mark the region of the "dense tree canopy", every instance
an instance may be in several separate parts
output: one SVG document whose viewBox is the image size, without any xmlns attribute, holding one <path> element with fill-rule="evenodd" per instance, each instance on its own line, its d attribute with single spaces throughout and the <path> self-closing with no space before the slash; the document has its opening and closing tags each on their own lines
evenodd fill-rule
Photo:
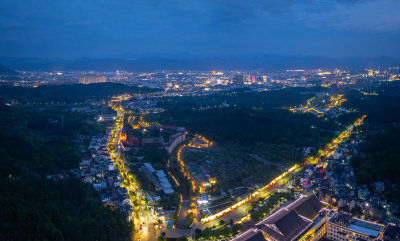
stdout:
<svg viewBox="0 0 400 241">
<path fill-rule="evenodd" d="M 121 211 L 103 205 L 98 195 L 91 186 L 71 177 L 57 181 L 49 180 L 45 177 L 47 173 L 64 172 L 72 168 L 76 168 L 82 156 L 82 147 L 73 141 L 78 135 L 89 136 L 101 132 L 98 126 L 89 121 L 93 119 L 92 115 L 75 112 L 71 112 L 69 108 L 61 107 L 50 107 L 44 108 L 15 106 L 11 107 L 0 105 L 0 163 L 2 167 L 0 173 L 0 240 L 106 240 L 129 240 L 131 229 L 131 225 Z"/>
<path fill-rule="evenodd" d="M 365 96 L 352 90 L 348 95 L 349 101 L 345 104 L 350 107 L 355 108 L 367 116 L 365 123 L 362 129 L 363 133 L 366 137 L 366 142 L 361 149 L 362 153 L 352 159 L 352 163 L 355 169 L 355 173 L 357 180 L 360 184 L 371 184 L 377 181 L 384 181 L 386 185 L 386 193 L 389 198 L 395 201 L 400 199 L 400 176 L 397 174 L 400 169 L 400 104 L 400 83 L 384 83 L 375 92 L 379 95 Z"/>
<path fill-rule="evenodd" d="M 83 184 L 80 180 L 72 179 L 68 179 L 55 182 L 36 176 L 31 175 L 20 178 L 2 178 L 0 184 L 1 194 L 0 203 L 1 207 L 0 218 L 0 240 L 69 240 L 73 241 L 82 240 L 130 240 L 129 238 L 131 227 L 121 211 L 112 209 L 103 205 L 96 192 L 88 184 Z"/>
<path fill-rule="evenodd" d="M 169 98 L 159 103 L 159 106 L 167 109 L 158 116 L 147 116 L 148 119 L 158 119 L 165 123 L 187 127 L 190 131 L 202 134 L 219 144 L 232 143 L 246 146 L 261 142 L 285 144 L 301 146 L 309 145 L 318 146 L 324 145 L 334 135 L 334 131 L 340 129 L 336 121 L 345 124 L 354 120 L 345 115 L 335 120 L 326 120 L 318 118 L 311 114 L 295 114 L 285 109 L 290 106 L 300 105 L 313 95 L 309 90 L 301 88 L 290 88 L 281 90 L 272 91 L 256 92 L 246 89 L 239 90 L 207 96 L 197 96 Z M 226 103 L 230 106 L 222 105 Z"/>
<path fill-rule="evenodd" d="M 63 85 L 41 86 L 37 88 L 11 87 L 9 86 L 0 86 L 0 100 L 16 100 L 22 103 L 29 102 L 31 103 L 37 101 L 42 103 L 49 102 L 62 102 L 71 103 L 82 102 L 88 99 L 104 99 L 113 96 L 128 93 L 128 94 L 139 93 L 149 93 L 157 91 L 159 90 L 147 87 L 129 86 L 123 84 L 111 83 L 99 83 L 97 84 L 91 84 L 83 85 L 85 84 Z"/>
</svg>

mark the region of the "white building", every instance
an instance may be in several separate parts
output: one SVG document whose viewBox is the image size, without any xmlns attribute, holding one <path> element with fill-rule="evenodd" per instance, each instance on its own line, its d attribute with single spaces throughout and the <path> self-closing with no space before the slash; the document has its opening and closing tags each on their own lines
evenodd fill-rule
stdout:
<svg viewBox="0 0 400 241">
<path fill-rule="evenodd" d="M 330 240 L 343 240 L 350 241 L 348 240 L 361 241 L 371 241 L 379 239 L 383 234 L 384 225 L 354 218 L 353 218 L 352 214 L 343 212 L 337 212 L 327 221 L 327 238 Z"/>
</svg>

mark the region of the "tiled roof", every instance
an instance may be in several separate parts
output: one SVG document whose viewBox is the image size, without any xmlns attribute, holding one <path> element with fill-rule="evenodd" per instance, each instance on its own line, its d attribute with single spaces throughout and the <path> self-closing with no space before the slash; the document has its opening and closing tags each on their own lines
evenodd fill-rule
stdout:
<svg viewBox="0 0 400 241">
<path fill-rule="evenodd" d="M 266 241 L 262 232 L 256 229 L 251 229 L 241 234 L 233 239 L 231 240 L 234 241 Z"/>
<path fill-rule="evenodd" d="M 296 207 L 294 207 L 294 210 L 300 215 L 307 218 L 312 220 L 313 219 L 317 216 L 319 211 L 324 207 L 324 204 L 320 202 L 316 196 L 314 195 L 312 195 L 306 198 Z"/>
<path fill-rule="evenodd" d="M 289 211 L 285 209 L 278 210 L 278 212 L 271 216 L 271 219 L 265 219 L 265 222 L 260 223 L 256 227 L 261 230 L 269 236 L 277 240 L 287 241 L 292 240 L 297 236 L 308 226 L 313 222 L 302 218 L 293 210 Z"/>
</svg>

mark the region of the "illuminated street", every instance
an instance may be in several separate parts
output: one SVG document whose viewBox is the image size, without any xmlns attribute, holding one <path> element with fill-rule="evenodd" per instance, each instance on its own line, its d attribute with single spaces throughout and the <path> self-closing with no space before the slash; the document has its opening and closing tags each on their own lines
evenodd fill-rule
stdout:
<svg viewBox="0 0 400 241">
<path fill-rule="evenodd" d="M 249 206 L 254 199 L 258 197 L 268 198 L 268 195 L 278 187 L 283 185 L 289 181 L 293 175 L 303 169 L 300 165 L 295 165 L 263 187 L 255 191 L 241 201 L 236 203 L 229 207 L 210 216 L 202 218 L 200 223 L 195 219 L 193 228 L 201 228 L 210 227 L 218 223 L 220 219 L 227 220 L 231 219 L 235 222 L 239 222 L 244 218 L 248 216 L 248 211 Z M 124 162 L 120 157 L 120 152 L 113 150 L 112 155 L 113 159 L 120 171 L 125 184 L 129 185 L 127 188 L 135 193 L 134 199 L 140 204 L 139 208 L 135 209 L 134 213 L 135 229 L 135 238 L 143 240 L 154 240 L 157 236 L 157 231 L 152 223 L 152 212 L 148 211 L 149 207 L 146 203 L 146 199 L 143 195 L 143 191 L 139 189 L 133 176 L 128 174 L 128 170 Z M 202 136 L 195 135 L 188 143 L 179 147 L 176 156 L 176 160 L 182 173 L 192 184 L 193 191 L 197 191 L 201 187 L 201 183 L 197 183 L 188 170 L 183 157 L 186 148 L 209 148 L 213 143 Z M 341 143 L 349 137 L 354 127 L 361 125 L 366 115 L 355 121 L 352 125 L 349 126 L 328 144 L 324 150 L 320 150 L 317 156 L 309 158 L 306 163 L 310 165 L 319 163 L 324 167 L 323 159 L 332 155 L 340 143 Z M 187 214 L 190 209 L 190 201 L 181 201 L 177 224 L 178 228 L 182 228 Z M 120 118 L 116 121 L 113 134 L 110 143 L 117 147 L 122 126 L 122 119 Z M 333 98 L 328 108 L 335 106 L 344 101 L 338 95 L 338 98 Z M 142 117 L 139 120 L 139 125 L 149 127 L 150 123 L 146 122 Z M 124 110 L 120 108 L 115 108 L 123 117 Z M 179 182 L 169 172 L 175 183 L 179 186 Z M 194 203 L 194 211 L 197 204 Z"/>
<path fill-rule="evenodd" d="M 147 203 L 146 198 L 144 194 L 145 192 L 138 187 L 136 178 L 133 175 L 129 174 L 129 170 L 124 161 L 120 156 L 120 149 L 115 150 L 115 147 L 118 146 L 120 134 L 123 125 L 122 122 L 124 115 L 124 111 L 122 108 L 116 107 L 112 104 L 112 108 L 118 112 L 120 117 L 116 121 L 114 125 L 112 134 L 109 141 L 109 149 L 111 153 L 110 155 L 113 161 L 120 172 L 123 178 L 125 187 L 130 191 L 132 191 L 135 195 L 131 197 L 131 203 L 138 203 L 138 206 L 134 207 L 132 217 L 134 221 L 135 229 L 133 240 L 144 240 L 149 241 L 157 239 L 158 232 L 155 228 L 153 223 L 155 219 L 150 207 Z"/>
<path fill-rule="evenodd" d="M 0 162 L 0 241 L 50 240 L 73 241 L 215 241 L 373 241 L 400 240 L 400 0 L 360 0 L 292 1 L 262 0 L 240 1 L 136 1 L 101 1 L 2 0 L 0 4 Z"/>
<path fill-rule="evenodd" d="M 294 174 L 303 169 L 299 165 L 295 165 L 283 173 L 268 184 L 249 195 L 248 197 L 237 203 L 211 216 L 206 217 L 201 219 L 201 222 L 211 225 L 220 219 L 234 219 L 232 220 L 237 221 L 247 215 L 246 209 L 253 199 L 257 197 L 264 197 L 278 186 L 284 185 L 290 178 Z M 333 139 L 331 143 L 327 144 L 325 149 L 319 151 L 317 156 L 310 158 L 307 162 L 308 165 L 316 164 L 320 162 L 324 157 L 329 157 L 333 154 L 340 143 L 341 143 L 349 137 L 350 137 L 353 128 L 361 125 L 366 116 L 365 115 L 360 118 L 356 120 L 353 124 L 349 126 L 335 138 Z M 194 180 L 191 176 L 185 165 L 183 158 L 183 152 L 187 145 L 182 145 L 177 153 L 177 159 L 180 166 L 181 171 L 188 179 L 192 181 L 193 188 L 195 191 L 197 187 Z M 336 105 L 341 101 L 341 95 L 336 99 L 334 99 L 331 105 Z M 321 162 L 321 166 L 325 164 Z M 201 224 L 200 227 L 204 227 Z"/>
<path fill-rule="evenodd" d="M 316 97 L 313 97 L 307 100 L 305 106 L 302 106 L 293 108 L 289 108 L 290 111 L 294 113 L 299 112 L 303 112 L 315 113 L 318 117 L 322 117 L 333 108 L 339 108 L 343 102 L 348 101 L 342 96 L 344 95 L 339 95 L 335 96 L 331 95 L 329 100 L 327 104 L 322 108 L 319 108 L 315 107 L 313 103 L 316 102 Z"/>
</svg>

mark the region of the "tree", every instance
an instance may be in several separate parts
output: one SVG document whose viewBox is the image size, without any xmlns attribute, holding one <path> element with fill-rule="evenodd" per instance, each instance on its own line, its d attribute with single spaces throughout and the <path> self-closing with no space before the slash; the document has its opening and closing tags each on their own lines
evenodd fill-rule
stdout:
<svg viewBox="0 0 400 241">
<path fill-rule="evenodd" d="M 194 238 L 197 240 L 201 238 L 202 236 L 202 230 L 197 228 L 196 228 L 194 232 Z"/>
<path fill-rule="evenodd" d="M 207 240 L 207 239 L 211 239 L 212 235 L 212 230 L 208 227 L 204 229 L 202 233 L 203 238 Z"/>
<path fill-rule="evenodd" d="M 166 241 L 166 233 L 165 232 L 161 232 L 161 234 L 157 239 L 157 241 Z"/>
<path fill-rule="evenodd" d="M 234 235 L 238 233 L 243 231 L 244 230 L 244 226 L 241 224 L 234 224 L 232 227 L 232 231 Z"/>
<path fill-rule="evenodd" d="M 157 239 L 157 241 L 166 241 L 166 238 L 161 236 L 160 235 Z"/>
<path fill-rule="evenodd" d="M 194 214 L 192 212 L 190 213 L 186 216 L 184 227 L 186 228 L 189 228 L 190 226 L 193 222 L 194 218 Z"/>
</svg>

